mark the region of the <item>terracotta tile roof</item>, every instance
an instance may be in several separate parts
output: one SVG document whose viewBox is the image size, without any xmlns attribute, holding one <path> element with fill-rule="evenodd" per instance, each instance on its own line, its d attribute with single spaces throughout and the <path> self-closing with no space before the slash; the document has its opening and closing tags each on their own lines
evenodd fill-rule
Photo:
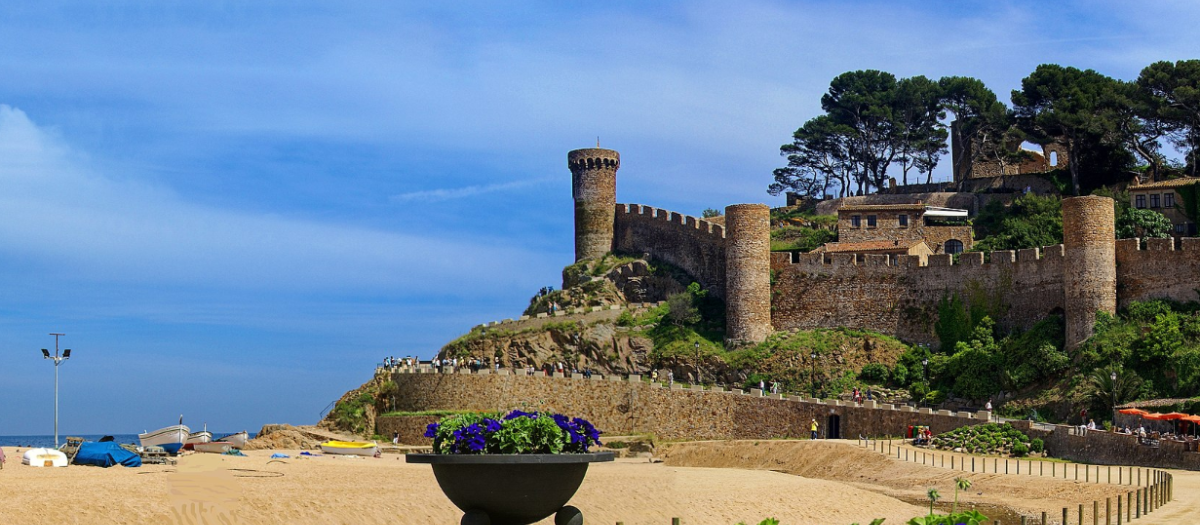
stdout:
<svg viewBox="0 0 1200 525">
<path fill-rule="evenodd" d="M 923 210 L 927 207 L 921 203 L 912 203 L 908 204 L 903 204 L 857 205 L 842 205 L 837 211 L 886 211 Z"/>
<path fill-rule="evenodd" d="M 1185 186 L 1199 182 L 1200 182 L 1200 178 L 1185 177 L 1185 178 L 1174 179 L 1129 186 L 1128 190 L 1132 191 L 1148 189 L 1175 188 Z"/>
<path fill-rule="evenodd" d="M 898 242 L 891 240 L 883 240 L 879 241 L 868 241 L 852 243 L 827 243 L 818 249 L 827 253 L 860 252 L 885 251 L 906 251 L 920 244 L 924 244 L 924 240 L 903 240 Z"/>
</svg>

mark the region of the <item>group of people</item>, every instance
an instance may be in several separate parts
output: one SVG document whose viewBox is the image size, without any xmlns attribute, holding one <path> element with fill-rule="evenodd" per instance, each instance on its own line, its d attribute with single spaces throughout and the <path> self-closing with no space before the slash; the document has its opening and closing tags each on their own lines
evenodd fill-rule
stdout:
<svg viewBox="0 0 1200 525">
<path fill-rule="evenodd" d="M 386 356 L 383 361 L 384 368 L 393 369 L 391 368 L 404 367 L 410 368 L 417 365 L 418 359 L 414 357 L 408 356 L 402 358 L 398 358 L 394 356 Z"/>
<path fill-rule="evenodd" d="M 853 400 L 857 403 L 861 403 L 865 400 L 873 400 L 874 396 L 873 391 L 869 388 L 866 389 L 865 393 L 861 390 L 859 388 L 855 387 L 852 392 L 852 396 Z"/>
</svg>

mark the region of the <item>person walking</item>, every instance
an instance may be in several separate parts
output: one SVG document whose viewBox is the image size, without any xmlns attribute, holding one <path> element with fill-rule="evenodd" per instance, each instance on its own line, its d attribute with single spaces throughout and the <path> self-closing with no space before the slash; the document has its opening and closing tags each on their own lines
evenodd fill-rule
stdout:
<svg viewBox="0 0 1200 525">
<path fill-rule="evenodd" d="M 814 417 L 811 421 L 810 427 L 811 435 L 811 439 L 814 440 L 818 439 L 818 431 L 819 425 Z"/>
<path fill-rule="evenodd" d="M 669 370 L 667 374 L 668 380 L 668 387 L 671 387 L 673 384 L 673 378 L 674 380 L 673 371 Z"/>
</svg>

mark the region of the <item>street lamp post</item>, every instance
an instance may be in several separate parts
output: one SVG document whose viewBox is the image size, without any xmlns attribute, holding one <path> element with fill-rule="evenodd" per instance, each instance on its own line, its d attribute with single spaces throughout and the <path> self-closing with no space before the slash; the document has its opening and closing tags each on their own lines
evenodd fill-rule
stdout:
<svg viewBox="0 0 1200 525">
<path fill-rule="evenodd" d="M 1115 407 L 1116 383 L 1117 378 L 1117 374 L 1115 370 L 1110 372 L 1110 381 L 1111 379 L 1110 388 L 1111 399 L 1112 401 L 1110 407 L 1112 421 L 1114 428 L 1116 424 L 1115 415 L 1116 412 Z"/>
<path fill-rule="evenodd" d="M 59 342 L 59 337 L 66 335 L 62 333 L 49 333 L 55 337 L 56 342 L 54 355 L 52 357 L 47 349 L 41 349 L 44 359 L 53 359 L 55 368 L 55 397 L 54 420 L 54 445 L 57 450 L 58 444 L 58 404 L 58 392 L 59 378 L 58 367 L 66 360 L 70 358 L 71 349 L 64 349 L 60 357 Z"/>
<path fill-rule="evenodd" d="M 810 388 L 812 392 L 812 397 L 816 398 L 815 368 L 816 355 L 814 351 L 813 353 L 810 353 L 810 359 L 812 370 L 810 377 Z"/>
<path fill-rule="evenodd" d="M 925 385 L 928 391 L 927 372 L 927 366 L 929 361 L 927 357 L 922 359 L 923 370 L 922 377 L 922 381 Z M 921 402 L 923 406 L 924 397 L 923 395 Z"/>
<path fill-rule="evenodd" d="M 700 344 L 698 341 L 694 343 L 694 348 L 696 352 L 697 357 L 696 366 L 697 367 L 696 374 L 696 384 L 702 384 L 701 375 L 701 363 Z"/>
</svg>

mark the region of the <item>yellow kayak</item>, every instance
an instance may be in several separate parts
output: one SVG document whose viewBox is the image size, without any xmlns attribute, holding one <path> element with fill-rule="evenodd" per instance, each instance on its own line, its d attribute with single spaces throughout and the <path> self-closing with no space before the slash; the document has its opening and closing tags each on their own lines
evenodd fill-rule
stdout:
<svg viewBox="0 0 1200 525">
<path fill-rule="evenodd" d="M 379 451 L 377 444 L 372 442 L 327 441 L 320 445 L 320 449 L 326 454 L 341 455 L 375 456 Z"/>
</svg>

